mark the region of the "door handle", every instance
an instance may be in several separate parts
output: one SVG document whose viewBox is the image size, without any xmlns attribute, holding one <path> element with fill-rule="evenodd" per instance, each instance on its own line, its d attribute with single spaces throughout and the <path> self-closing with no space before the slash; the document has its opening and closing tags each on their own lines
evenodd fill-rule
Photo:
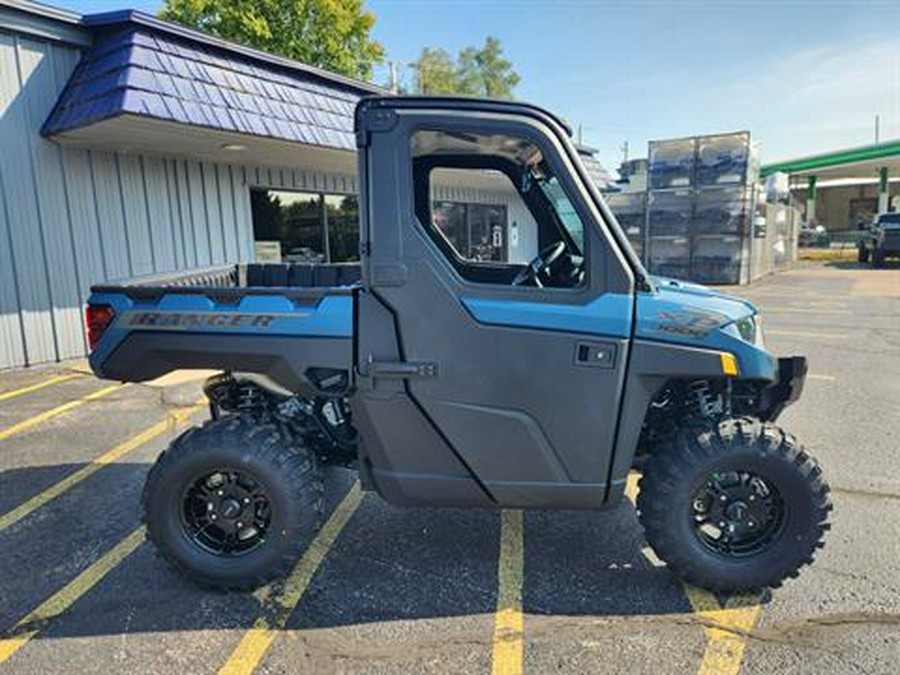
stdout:
<svg viewBox="0 0 900 675">
<path fill-rule="evenodd" d="M 369 361 L 367 376 L 375 378 L 394 379 L 417 379 L 437 376 L 438 369 L 436 362 L 383 362 Z"/>
<path fill-rule="evenodd" d="M 581 366 L 609 369 L 615 367 L 616 349 L 615 345 L 604 343 L 580 342 L 576 344 L 575 364 Z"/>
</svg>

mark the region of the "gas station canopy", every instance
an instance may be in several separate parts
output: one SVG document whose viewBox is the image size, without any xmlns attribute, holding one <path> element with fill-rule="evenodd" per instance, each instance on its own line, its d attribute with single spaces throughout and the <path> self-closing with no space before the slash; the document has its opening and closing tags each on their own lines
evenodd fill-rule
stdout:
<svg viewBox="0 0 900 675">
<path fill-rule="evenodd" d="M 764 178 L 777 172 L 787 173 L 793 176 L 815 176 L 822 179 L 843 178 L 870 178 L 879 176 L 882 169 L 887 168 L 889 174 L 895 176 L 900 175 L 900 139 L 887 142 L 815 155 L 764 165 L 761 169 L 761 176 Z"/>
<path fill-rule="evenodd" d="M 892 176 L 900 176 L 900 139 L 887 142 L 789 160 L 762 166 L 760 172 L 762 179 L 779 172 L 788 174 L 793 178 L 805 177 L 807 181 L 807 218 L 811 223 L 815 214 L 816 185 L 818 180 L 845 179 L 868 180 L 878 178 L 878 211 L 883 212 L 889 210 L 889 183 Z"/>
</svg>

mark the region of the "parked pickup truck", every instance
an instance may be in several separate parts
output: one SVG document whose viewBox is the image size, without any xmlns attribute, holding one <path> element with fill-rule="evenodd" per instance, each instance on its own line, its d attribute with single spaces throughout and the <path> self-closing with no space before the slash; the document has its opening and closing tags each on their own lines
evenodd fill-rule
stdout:
<svg viewBox="0 0 900 675">
<path fill-rule="evenodd" d="M 886 259 L 890 257 L 900 257 L 900 213 L 894 212 L 886 212 L 877 215 L 873 220 L 868 230 L 858 243 L 858 258 L 861 263 L 871 262 L 872 266 L 877 268 L 884 267 Z"/>
<path fill-rule="evenodd" d="M 329 465 L 355 466 L 363 487 L 398 505 L 423 506 L 603 509 L 618 504 L 633 467 L 643 469 L 637 506 L 648 542 L 673 571 L 691 583 L 724 593 L 777 585 L 811 560 L 828 526 L 828 487 L 817 464 L 792 437 L 773 424 L 783 409 L 801 395 L 807 368 L 804 357 L 775 358 L 766 348 L 754 305 L 696 285 L 648 276 L 584 169 L 565 124 L 549 113 L 525 104 L 467 100 L 389 97 L 364 99 L 357 108 L 361 219 L 361 266 L 244 264 L 94 287 L 87 311 L 93 369 L 101 378 L 140 382 L 183 367 L 220 369 L 206 384 L 212 419 L 176 438 L 149 472 L 142 502 L 148 535 L 170 562 L 203 585 L 248 589 L 285 574 L 313 535 L 323 507 L 323 469 Z M 461 192 L 488 183 L 505 205 L 460 220 L 459 209 L 435 196 L 448 185 Z"/>
</svg>

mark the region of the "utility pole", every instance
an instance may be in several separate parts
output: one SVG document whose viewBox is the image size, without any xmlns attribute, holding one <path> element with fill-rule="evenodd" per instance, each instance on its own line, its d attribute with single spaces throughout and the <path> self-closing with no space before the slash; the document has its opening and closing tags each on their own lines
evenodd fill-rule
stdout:
<svg viewBox="0 0 900 675">
<path fill-rule="evenodd" d="M 583 145 L 583 128 L 581 123 L 578 124 L 578 129 L 577 133 L 578 137 L 578 142 L 579 146 Z"/>
<path fill-rule="evenodd" d="M 629 156 L 629 145 L 628 140 L 625 140 L 622 145 L 621 148 L 623 155 L 622 163 L 624 164 L 628 162 Z"/>
<path fill-rule="evenodd" d="M 876 113 L 875 118 L 875 142 L 877 145 L 880 141 L 880 115 Z"/>
<path fill-rule="evenodd" d="M 390 73 L 390 90 L 393 95 L 398 93 L 397 63 L 396 60 L 389 61 Z"/>
</svg>

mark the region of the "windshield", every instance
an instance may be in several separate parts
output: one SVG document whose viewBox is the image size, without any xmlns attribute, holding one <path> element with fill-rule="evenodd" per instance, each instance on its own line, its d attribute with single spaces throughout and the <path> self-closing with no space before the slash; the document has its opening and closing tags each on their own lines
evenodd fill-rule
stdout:
<svg viewBox="0 0 900 675">
<path fill-rule="evenodd" d="M 554 207 L 556 214 L 568 233 L 577 250 L 576 254 L 583 255 L 584 247 L 584 227 L 575 209 L 555 175 L 548 177 L 543 176 L 537 179 L 538 184 L 547 199 Z"/>
<path fill-rule="evenodd" d="M 883 225 L 885 224 L 896 225 L 900 225 L 900 213 L 886 213 L 888 214 L 883 214 L 878 217 L 878 223 Z"/>
</svg>

